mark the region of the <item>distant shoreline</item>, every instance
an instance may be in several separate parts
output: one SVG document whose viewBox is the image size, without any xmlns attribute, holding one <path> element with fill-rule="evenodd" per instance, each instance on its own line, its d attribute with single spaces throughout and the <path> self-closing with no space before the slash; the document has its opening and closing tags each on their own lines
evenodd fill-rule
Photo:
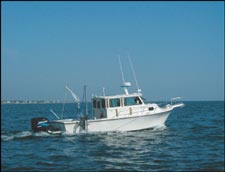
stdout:
<svg viewBox="0 0 225 172">
<path fill-rule="evenodd" d="M 69 102 L 55 101 L 56 100 L 52 101 L 33 101 L 27 100 L 29 101 L 22 101 L 15 100 L 11 101 L 1 101 L 1 104 L 55 104 L 70 103 L 75 103 L 71 101 Z"/>
<path fill-rule="evenodd" d="M 6 100 L 8 101 L 1 101 L 1 105 L 4 104 L 56 104 L 71 103 L 75 103 L 74 101 L 70 101 L 64 102 L 58 100 L 48 101 L 30 101 L 32 100 L 25 101 L 11 100 L 13 101 Z M 224 102 L 224 100 L 187 100 L 185 101 L 181 101 L 184 102 Z M 156 101 L 152 100 L 154 101 L 150 101 L 146 103 L 156 102 L 160 102 L 169 103 L 169 101 Z M 87 102 L 90 103 L 92 102 Z"/>
</svg>

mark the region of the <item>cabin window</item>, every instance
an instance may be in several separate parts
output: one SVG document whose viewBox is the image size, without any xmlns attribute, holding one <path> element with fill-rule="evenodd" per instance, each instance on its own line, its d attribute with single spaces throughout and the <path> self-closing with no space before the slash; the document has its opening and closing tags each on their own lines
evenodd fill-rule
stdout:
<svg viewBox="0 0 225 172">
<path fill-rule="evenodd" d="M 120 106 L 120 99 L 118 98 L 114 98 L 116 99 L 110 99 L 110 107 L 116 107 Z"/>
<path fill-rule="evenodd" d="M 93 100 L 93 107 L 98 109 L 101 108 L 105 108 L 106 106 L 106 104 L 105 99 L 96 99 L 98 100 Z"/>
<path fill-rule="evenodd" d="M 102 108 L 105 108 L 105 99 L 102 99 Z"/>
<path fill-rule="evenodd" d="M 147 108 L 150 110 L 148 111 L 154 110 L 154 108 L 152 107 Z"/>
<path fill-rule="evenodd" d="M 100 101 L 98 99 L 97 104 L 97 108 L 100 108 Z"/>
<path fill-rule="evenodd" d="M 142 103 L 139 97 L 126 97 L 128 98 L 124 98 L 124 105 L 127 106 L 135 105 L 142 104 Z"/>
<path fill-rule="evenodd" d="M 97 107 L 96 104 L 96 100 L 93 100 L 93 107 L 96 108 Z"/>
</svg>

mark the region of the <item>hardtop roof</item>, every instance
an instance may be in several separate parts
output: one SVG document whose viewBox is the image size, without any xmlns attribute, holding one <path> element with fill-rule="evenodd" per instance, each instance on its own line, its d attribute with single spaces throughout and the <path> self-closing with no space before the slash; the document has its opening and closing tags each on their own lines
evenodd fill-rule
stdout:
<svg viewBox="0 0 225 172">
<path fill-rule="evenodd" d="M 118 95 L 106 96 L 93 96 L 92 99 L 107 99 L 116 98 L 127 97 L 142 96 L 142 94 L 140 93 L 134 93 L 130 94 L 122 94 Z"/>
</svg>

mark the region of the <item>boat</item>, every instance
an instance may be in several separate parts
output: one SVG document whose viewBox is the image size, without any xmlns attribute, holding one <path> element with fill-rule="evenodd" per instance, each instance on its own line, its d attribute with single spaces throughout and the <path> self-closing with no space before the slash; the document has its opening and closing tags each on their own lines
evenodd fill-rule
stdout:
<svg viewBox="0 0 225 172">
<path fill-rule="evenodd" d="M 123 81 L 122 88 L 125 92 L 122 94 L 106 96 L 103 90 L 103 95 L 99 96 L 92 96 L 92 113 L 93 119 L 88 119 L 87 94 L 87 86 L 84 86 L 85 110 L 84 114 L 80 115 L 80 119 L 60 119 L 58 115 L 52 111 L 53 113 L 58 119 L 54 120 L 49 120 L 45 117 L 31 118 L 31 127 L 34 132 L 38 132 L 42 131 L 47 132 L 51 134 L 73 134 L 86 132 L 91 133 L 101 132 L 134 131 L 149 129 L 161 126 L 164 126 L 167 119 L 171 112 L 176 108 L 185 106 L 183 102 L 174 102 L 175 100 L 180 99 L 180 97 L 172 98 L 170 103 L 160 107 L 157 103 L 147 103 L 142 96 L 141 90 L 139 88 L 137 82 L 136 82 L 137 88 L 137 92 L 133 93 L 129 93 L 128 89 L 132 84 L 129 82 L 125 82 L 123 75 L 122 68 L 121 66 L 121 70 Z M 79 108 L 80 99 L 67 85 L 67 89 L 72 95 L 78 104 Z M 136 81 L 135 73 L 133 72 L 134 76 Z M 134 70 L 132 65 L 132 72 Z"/>
</svg>

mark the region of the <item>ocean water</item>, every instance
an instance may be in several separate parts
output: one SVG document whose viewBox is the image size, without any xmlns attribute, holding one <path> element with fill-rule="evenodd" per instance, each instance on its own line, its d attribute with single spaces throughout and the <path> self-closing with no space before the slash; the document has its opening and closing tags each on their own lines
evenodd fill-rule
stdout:
<svg viewBox="0 0 225 172">
<path fill-rule="evenodd" d="M 1 171 L 99 171 L 103 170 L 124 171 L 207 171 L 224 171 L 224 101 L 205 102 L 199 102 L 184 102 L 186 106 L 172 112 L 166 122 L 166 126 L 147 130 L 132 132 L 120 132 L 88 134 L 53 136 L 46 133 L 31 133 L 30 118 L 43 116 L 51 119 L 55 118 L 49 110 L 53 109 L 56 113 L 60 113 L 62 109 L 62 104 L 17 104 L 1 105 Z M 75 109 L 75 104 L 66 104 L 64 114 L 64 118 L 69 118 L 74 117 Z"/>
</svg>

